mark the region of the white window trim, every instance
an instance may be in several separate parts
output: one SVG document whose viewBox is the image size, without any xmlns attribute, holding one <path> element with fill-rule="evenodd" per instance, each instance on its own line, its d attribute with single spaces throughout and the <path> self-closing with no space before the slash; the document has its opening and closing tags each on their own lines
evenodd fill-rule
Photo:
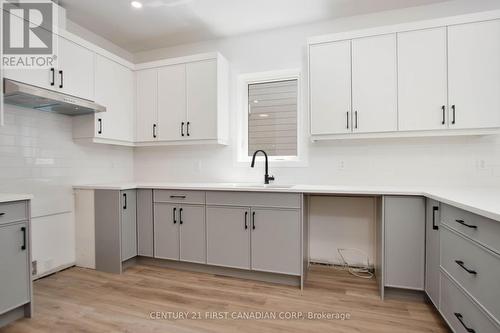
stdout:
<svg viewBox="0 0 500 333">
<path fill-rule="evenodd" d="M 286 167 L 303 167 L 307 166 L 303 133 L 304 127 L 304 122 L 301 73 L 300 69 L 287 69 L 238 75 L 238 105 L 237 120 L 236 165 L 248 167 L 251 162 L 251 158 L 248 154 L 248 106 L 249 108 L 248 93 L 249 85 L 253 84 L 277 81 L 292 80 L 297 80 L 297 156 L 278 157 L 274 156 L 269 156 L 269 164 L 273 166 Z M 262 154 L 259 154 L 256 160 L 262 162 L 264 158 Z"/>
</svg>

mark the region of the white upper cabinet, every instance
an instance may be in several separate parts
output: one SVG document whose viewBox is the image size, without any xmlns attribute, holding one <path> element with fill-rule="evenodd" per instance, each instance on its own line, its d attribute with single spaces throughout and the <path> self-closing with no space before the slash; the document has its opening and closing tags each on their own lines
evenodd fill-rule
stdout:
<svg viewBox="0 0 500 333">
<path fill-rule="evenodd" d="M 398 76 L 399 130 L 434 130 L 447 128 L 447 61 L 446 38 L 446 27 L 437 28 L 398 33 Z"/>
<path fill-rule="evenodd" d="M 351 133 L 350 113 L 351 109 L 351 41 L 340 41 L 331 43 L 319 44 L 310 46 L 309 54 L 310 68 L 310 97 L 311 119 L 311 133 L 314 135 Z"/>
<path fill-rule="evenodd" d="M 106 107 L 106 112 L 94 114 L 94 116 L 97 120 L 96 125 L 96 133 L 98 137 L 121 141 L 132 142 L 134 131 L 134 75 L 131 70 L 109 59 L 96 54 L 95 71 L 95 101 L 100 104 Z M 101 118 L 101 122 L 97 121 Z"/>
<path fill-rule="evenodd" d="M 150 141 L 155 140 L 158 136 L 158 132 L 157 124 L 158 120 L 157 105 L 157 91 L 158 87 L 157 82 L 157 69 L 147 69 L 136 72 L 136 117 L 135 121 L 136 125 L 136 141 L 140 142 L 145 141 Z"/>
<path fill-rule="evenodd" d="M 187 136 L 186 96 L 186 65 L 183 64 L 169 66 L 163 67 L 158 70 L 158 114 L 159 140 L 179 140 Z"/>
<path fill-rule="evenodd" d="M 77 44 L 62 37 L 59 37 L 58 42 L 59 54 L 58 63 L 58 67 L 55 74 L 55 84 L 61 92 L 74 96 L 94 101 L 94 53 L 91 51 Z"/>
<path fill-rule="evenodd" d="M 186 125 L 187 135 L 191 140 L 217 139 L 218 102 L 217 69 L 217 64 L 216 59 L 188 63 L 186 66 L 186 87 L 187 121 Z"/>
<path fill-rule="evenodd" d="M 361 38 L 352 40 L 352 115 L 353 131 L 361 133 L 395 131 L 397 130 L 397 83 L 396 38 L 395 34 Z"/>
<path fill-rule="evenodd" d="M 149 64 L 142 64 L 138 66 L 145 68 L 137 71 L 137 145 L 144 146 L 155 144 L 175 145 L 180 144 L 226 144 L 228 131 L 227 96 L 227 84 L 228 76 L 226 60 L 219 54 L 194 56 L 176 59 L 172 61 L 164 60 L 168 64 L 162 65 L 157 62 L 150 64 L 152 68 L 148 68 Z"/>
<path fill-rule="evenodd" d="M 448 27 L 449 102 L 450 108 L 450 128 L 460 129 L 473 128 L 488 128 L 500 126 L 500 20 L 493 20 L 484 22 L 456 25 Z"/>
</svg>

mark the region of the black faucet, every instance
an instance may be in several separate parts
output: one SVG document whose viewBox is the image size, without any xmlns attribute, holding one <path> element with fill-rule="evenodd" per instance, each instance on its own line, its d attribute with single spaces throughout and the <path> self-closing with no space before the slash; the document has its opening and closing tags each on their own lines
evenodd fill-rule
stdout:
<svg viewBox="0 0 500 333">
<path fill-rule="evenodd" d="M 255 165 L 255 161 L 256 155 L 260 152 L 262 152 L 265 158 L 265 177 L 264 175 L 265 182 L 263 183 L 268 184 L 269 184 L 270 181 L 274 181 L 275 180 L 274 176 L 269 176 L 268 171 L 268 157 L 265 151 L 261 150 L 258 150 L 254 152 L 252 159 L 251 167 L 253 168 Z"/>
</svg>

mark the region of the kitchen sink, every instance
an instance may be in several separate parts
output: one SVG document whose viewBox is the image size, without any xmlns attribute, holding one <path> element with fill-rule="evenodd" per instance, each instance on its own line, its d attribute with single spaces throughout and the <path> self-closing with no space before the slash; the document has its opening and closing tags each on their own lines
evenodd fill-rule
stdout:
<svg viewBox="0 0 500 333">
<path fill-rule="evenodd" d="M 261 188 L 280 189 L 290 189 L 294 187 L 295 185 L 275 184 L 266 184 L 248 183 L 236 183 L 231 185 L 234 187 L 239 188 Z"/>
</svg>

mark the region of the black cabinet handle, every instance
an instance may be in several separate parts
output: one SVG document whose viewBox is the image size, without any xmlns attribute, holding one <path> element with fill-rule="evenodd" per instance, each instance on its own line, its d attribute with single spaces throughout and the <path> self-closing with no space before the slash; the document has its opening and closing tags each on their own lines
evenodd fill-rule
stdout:
<svg viewBox="0 0 500 333">
<path fill-rule="evenodd" d="M 60 83 L 59 88 L 63 88 L 63 71 L 61 70 L 59 70 L 60 78 Z"/>
<path fill-rule="evenodd" d="M 98 128 L 98 134 L 102 134 L 102 120 L 100 117 L 98 120 L 99 127 Z"/>
<path fill-rule="evenodd" d="M 455 260 L 455 263 L 465 270 L 467 272 L 470 274 L 475 275 L 477 275 L 477 272 L 473 270 L 468 269 L 465 265 L 463 261 L 459 260 Z"/>
<path fill-rule="evenodd" d="M 254 231 L 256 227 L 255 226 L 255 214 L 257 213 L 253 212 L 252 213 L 252 228 Z"/>
<path fill-rule="evenodd" d="M 182 122 L 181 125 L 181 136 L 184 136 L 184 124 L 186 123 Z"/>
<path fill-rule="evenodd" d="M 180 208 L 179 211 L 179 222 L 182 226 L 183 222 L 182 217 L 183 208 Z"/>
<path fill-rule="evenodd" d="M 454 313 L 454 314 L 459 321 L 466 330 L 469 333 L 475 333 L 476 331 L 474 329 L 467 327 L 463 321 L 463 317 L 462 314 L 458 313 Z"/>
<path fill-rule="evenodd" d="M 127 194 L 125 193 L 123 193 L 124 202 L 123 209 L 127 209 Z"/>
<path fill-rule="evenodd" d="M 184 199 L 187 197 L 184 195 L 170 195 L 170 198 L 173 198 Z"/>
<path fill-rule="evenodd" d="M 244 227 L 246 231 L 248 228 L 247 220 L 248 214 L 248 213 L 246 210 L 245 214 L 244 223 Z"/>
<path fill-rule="evenodd" d="M 51 68 L 50 71 L 51 71 L 52 79 L 50 83 L 51 86 L 54 86 L 55 84 L 55 68 Z"/>
<path fill-rule="evenodd" d="M 176 218 L 176 209 L 174 206 L 173 211 L 173 223 L 176 224 L 177 223 Z"/>
<path fill-rule="evenodd" d="M 456 120 L 456 114 L 455 105 L 453 105 L 451 106 L 452 110 L 452 124 L 455 124 Z"/>
<path fill-rule="evenodd" d="M 358 111 L 355 111 L 355 127 L 353 128 L 357 129 L 358 127 Z"/>
<path fill-rule="evenodd" d="M 190 136 L 189 130 L 190 122 L 187 122 L 186 124 L 187 136 Z"/>
<path fill-rule="evenodd" d="M 432 226 L 433 230 L 439 230 L 439 228 L 436 224 L 436 213 L 439 209 L 439 207 L 437 206 L 433 206 L 432 219 Z"/>
<path fill-rule="evenodd" d="M 0 215 L 1 216 L 5 215 L 5 213 L 3 212 L 1 212 Z"/>
<path fill-rule="evenodd" d="M 472 229 L 477 229 L 478 227 L 474 225 L 471 225 L 466 223 L 462 220 L 456 219 L 458 220 L 454 220 L 458 223 Z"/>
<path fill-rule="evenodd" d="M 155 124 L 153 124 L 153 138 L 156 138 L 157 137 L 156 130 L 157 125 Z"/>
<path fill-rule="evenodd" d="M 347 111 L 346 114 L 346 128 L 349 129 L 349 111 Z"/>
<path fill-rule="evenodd" d="M 445 105 L 442 105 L 441 110 L 442 108 L 442 123 L 440 124 L 445 125 Z"/>
<path fill-rule="evenodd" d="M 22 250 L 26 250 L 26 227 L 21 227 L 21 231 L 23 232 L 23 244 L 21 248 Z"/>
</svg>

